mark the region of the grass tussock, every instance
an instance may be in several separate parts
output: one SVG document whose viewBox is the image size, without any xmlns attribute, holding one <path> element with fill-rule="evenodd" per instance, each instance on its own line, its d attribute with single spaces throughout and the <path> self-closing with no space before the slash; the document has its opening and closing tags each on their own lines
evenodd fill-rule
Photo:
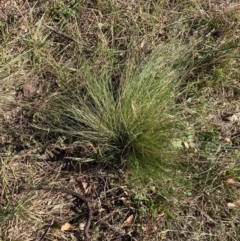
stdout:
<svg viewBox="0 0 240 241">
<path fill-rule="evenodd" d="M 127 161 L 126 165 L 139 172 L 137 176 L 148 177 L 156 180 L 168 171 L 168 167 L 177 162 L 173 154 L 178 151 L 173 145 L 173 140 L 185 133 L 181 130 L 182 120 L 177 120 L 177 109 L 175 103 L 181 83 L 187 74 L 186 63 L 190 58 L 187 48 L 184 44 L 170 42 L 159 47 L 152 56 L 143 61 L 138 68 L 129 61 L 129 66 L 122 75 L 120 80 L 114 82 L 112 78 L 113 65 L 110 57 L 95 74 L 90 62 L 81 66 L 82 76 L 77 87 L 70 82 L 66 88 L 48 101 L 35 116 L 35 125 L 51 134 L 51 133 L 63 135 L 73 145 L 91 145 L 95 150 L 92 154 L 80 157 L 83 162 L 92 160 L 105 162 L 108 166 L 122 161 Z"/>
</svg>

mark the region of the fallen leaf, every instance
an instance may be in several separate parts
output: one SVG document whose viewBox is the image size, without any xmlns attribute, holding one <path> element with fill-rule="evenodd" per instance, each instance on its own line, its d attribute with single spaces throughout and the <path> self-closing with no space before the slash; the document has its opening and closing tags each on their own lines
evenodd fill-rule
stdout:
<svg viewBox="0 0 240 241">
<path fill-rule="evenodd" d="M 227 203 L 227 205 L 229 209 L 233 209 L 236 208 L 236 204 L 234 203 Z"/>
<path fill-rule="evenodd" d="M 80 223 L 79 225 L 79 229 L 83 231 L 84 230 L 86 225 L 84 224 L 86 223 Z"/>
<path fill-rule="evenodd" d="M 196 149 L 194 143 L 188 143 L 190 148 Z"/>
<path fill-rule="evenodd" d="M 190 148 L 190 146 L 188 142 L 184 141 L 183 143 L 185 148 L 188 149 Z"/>
<path fill-rule="evenodd" d="M 225 137 L 224 140 L 225 141 L 228 143 L 232 142 L 230 141 L 232 140 L 228 137 Z"/>
<path fill-rule="evenodd" d="M 235 114 L 231 115 L 229 115 L 224 117 L 224 120 L 232 122 L 238 121 L 238 116 Z"/>
<path fill-rule="evenodd" d="M 233 178 L 228 178 L 226 181 L 227 184 L 235 184 L 236 182 L 237 181 Z"/>
<path fill-rule="evenodd" d="M 121 226 L 121 228 L 128 226 L 130 226 L 132 222 L 134 216 L 132 215 L 134 214 L 131 215 L 125 220 Z"/>
<path fill-rule="evenodd" d="M 82 183 L 82 187 L 83 187 L 85 193 L 87 193 L 88 189 L 88 183 L 83 181 L 80 183 Z"/>
<path fill-rule="evenodd" d="M 106 209 L 102 208 L 98 209 L 98 210 L 100 213 L 106 211 Z"/>
<path fill-rule="evenodd" d="M 146 232 L 145 231 L 147 230 L 147 227 L 145 226 L 141 226 L 142 231 Z"/>
<path fill-rule="evenodd" d="M 72 226 L 68 223 L 66 223 L 61 226 L 61 231 L 65 231 L 70 229 L 71 227 Z"/>
<path fill-rule="evenodd" d="M 32 96 L 36 94 L 40 91 L 40 87 L 38 83 L 36 82 L 32 82 L 28 83 L 25 83 L 18 92 L 19 98 L 21 94 L 22 96 L 20 97 L 26 98 Z"/>
<path fill-rule="evenodd" d="M 127 199 L 124 197 L 120 197 L 119 200 L 124 201 L 122 202 L 126 203 Z"/>
</svg>

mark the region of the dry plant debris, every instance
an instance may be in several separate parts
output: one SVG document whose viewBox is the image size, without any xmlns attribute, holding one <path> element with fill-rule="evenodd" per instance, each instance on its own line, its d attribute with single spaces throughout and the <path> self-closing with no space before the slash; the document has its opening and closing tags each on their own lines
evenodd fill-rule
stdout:
<svg viewBox="0 0 240 241">
<path fill-rule="evenodd" d="M 0 180 L 0 241 L 17 240 L 77 240 L 122 241 L 139 240 L 148 241 L 227 240 L 231 241 L 240 240 L 240 181 L 240 134 L 239 101 L 240 96 L 239 49 L 233 47 L 239 44 L 240 23 L 240 6 L 237 0 L 220 1 L 216 0 L 172 1 L 121 1 L 102 1 L 46 0 L 42 1 L 2 0 L 0 4 Z M 117 80 L 127 64 L 126 60 L 134 54 L 143 60 L 161 44 L 173 39 L 183 39 L 196 47 L 191 55 L 200 63 L 187 82 L 183 84 L 186 92 L 175 102 L 184 110 L 181 118 L 189 117 L 187 138 L 180 141 L 190 172 L 180 173 L 187 179 L 183 186 L 172 185 L 171 177 L 166 180 L 166 187 L 170 189 L 171 196 L 162 196 L 163 189 L 153 182 L 143 187 L 131 181 L 131 173 L 102 165 L 77 162 L 70 158 L 75 155 L 84 156 L 98 153 L 97 147 L 91 142 L 69 147 L 60 137 L 55 143 L 46 141 L 44 135 L 33 128 L 34 122 L 38 117 L 34 113 L 48 103 L 52 96 L 66 88 L 72 83 L 76 85 L 83 75 L 78 69 L 82 56 L 93 64 L 93 68 L 98 69 L 105 60 L 101 56 L 102 52 L 115 56 L 113 80 Z M 212 54 L 219 51 L 216 60 Z M 224 55 L 226 49 L 234 49 Z M 81 83 L 80 89 L 84 89 L 85 83 Z"/>
</svg>

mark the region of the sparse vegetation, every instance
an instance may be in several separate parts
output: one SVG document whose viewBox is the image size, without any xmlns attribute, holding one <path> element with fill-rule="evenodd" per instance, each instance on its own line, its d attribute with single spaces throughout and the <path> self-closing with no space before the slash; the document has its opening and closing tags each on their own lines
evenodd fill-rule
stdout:
<svg viewBox="0 0 240 241">
<path fill-rule="evenodd" d="M 2 1 L 0 5 L 4 10 L 0 15 L 0 42 L 1 46 L 0 63 L 0 168 L 0 240 L 181 240 L 239 240 L 239 199 L 239 102 L 240 85 L 239 58 L 239 2 L 234 0 L 223 3 L 216 1 L 128 1 L 84 1 L 50 0 L 39 3 L 29 2 Z M 72 190 L 67 196 L 66 190 Z"/>
</svg>

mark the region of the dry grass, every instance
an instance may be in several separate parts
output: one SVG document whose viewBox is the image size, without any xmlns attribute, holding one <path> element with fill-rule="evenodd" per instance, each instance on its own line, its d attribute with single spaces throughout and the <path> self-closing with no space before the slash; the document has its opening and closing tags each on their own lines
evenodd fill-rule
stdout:
<svg viewBox="0 0 240 241">
<path fill-rule="evenodd" d="M 86 204 L 69 195 L 47 190 L 31 190 L 30 187 L 44 186 L 51 187 L 63 187 L 78 192 L 90 200 L 94 215 L 89 232 L 94 240 L 239 240 L 239 205 L 240 195 L 239 182 L 240 178 L 239 149 L 240 117 L 238 118 L 240 90 L 239 55 L 240 7 L 238 1 L 164 1 L 120 1 L 58 1 L 24 2 L 2 1 L 0 15 L 0 150 L 0 240 L 84 240 L 84 229 L 87 219 L 88 212 Z M 184 154 L 185 160 L 180 173 L 185 182 L 178 184 L 174 183 L 172 177 L 166 178 L 164 184 L 170 195 L 165 196 L 153 180 L 146 186 L 129 183 L 132 178 L 132 173 L 101 164 L 88 163 L 84 164 L 70 160 L 66 157 L 94 153 L 96 147 L 89 145 L 72 146 L 61 136 L 39 132 L 33 127 L 39 117 L 37 113 L 55 96 L 60 93 L 66 94 L 71 86 L 80 87 L 83 92 L 85 83 L 81 63 L 91 63 L 91 73 L 98 77 L 103 62 L 107 66 L 111 58 L 111 79 L 117 83 L 129 65 L 140 64 L 161 45 L 173 39 L 184 41 L 190 46 L 194 67 L 181 87 L 175 105 L 181 112 L 177 117 L 184 120 L 183 124 L 187 130 L 187 136 L 176 143 Z M 71 229 L 61 232 L 61 226 L 66 223 L 71 223 Z"/>
</svg>

